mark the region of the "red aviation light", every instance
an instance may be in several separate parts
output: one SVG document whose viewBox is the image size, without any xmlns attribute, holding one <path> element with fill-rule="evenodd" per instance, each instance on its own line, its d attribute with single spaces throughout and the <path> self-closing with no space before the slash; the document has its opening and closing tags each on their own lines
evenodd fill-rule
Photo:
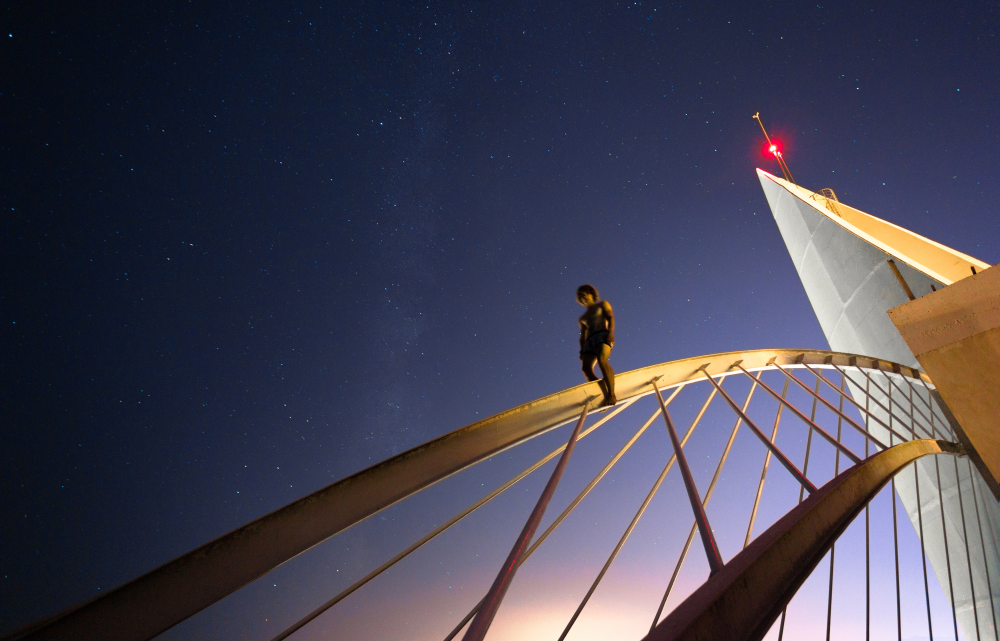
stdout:
<svg viewBox="0 0 1000 641">
<path fill-rule="evenodd" d="M 757 120 L 767 144 L 760 149 L 763 156 L 770 155 L 774 157 L 781 170 L 783 177 L 790 182 L 795 184 L 794 179 L 783 157 L 782 143 L 779 139 L 771 138 L 768 134 L 759 116 L 759 112 L 755 112 L 752 117 Z"/>
</svg>

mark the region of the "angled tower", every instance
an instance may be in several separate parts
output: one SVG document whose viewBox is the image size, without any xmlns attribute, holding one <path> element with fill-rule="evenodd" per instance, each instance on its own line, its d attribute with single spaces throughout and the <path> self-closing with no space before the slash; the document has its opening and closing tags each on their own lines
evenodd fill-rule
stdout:
<svg viewBox="0 0 1000 641">
<path fill-rule="evenodd" d="M 831 189 L 816 193 L 758 169 L 757 173 L 770 208 L 807 295 L 832 350 L 869 355 L 918 368 L 922 365 L 888 314 L 890 310 L 990 268 L 989 264 L 908 230 L 839 202 Z M 992 638 L 992 624 L 981 615 L 1000 603 L 1000 532 L 995 528 L 981 542 L 968 535 L 967 514 L 977 491 L 991 523 L 1000 523 L 1000 488 L 954 416 L 927 405 L 922 409 L 933 433 L 924 437 L 942 438 L 939 433 L 954 432 L 962 440 L 978 467 L 943 464 L 934 460 L 918 461 L 916 476 L 902 475 L 896 478 L 896 489 L 915 529 L 923 528 L 927 556 L 967 638 Z M 878 407 L 873 410 L 889 425 L 899 424 L 904 417 L 898 405 L 903 389 L 893 383 L 895 372 L 876 373 L 871 381 L 853 380 L 849 386 L 855 398 L 871 397 Z M 884 439 L 891 440 L 887 430 L 876 425 L 873 429 Z M 981 397 L 984 403 L 991 392 L 984 386 Z M 877 382 L 888 393 L 869 389 Z M 999 360 L 992 367 L 1000 369 Z"/>
</svg>

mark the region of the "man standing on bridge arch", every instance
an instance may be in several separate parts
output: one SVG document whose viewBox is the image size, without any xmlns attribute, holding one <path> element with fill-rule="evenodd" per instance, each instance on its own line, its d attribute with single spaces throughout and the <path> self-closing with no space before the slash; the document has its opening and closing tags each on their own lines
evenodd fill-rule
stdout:
<svg viewBox="0 0 1000 641">
<path fill-rule="evenodd" d="M 614 342 L 615 322 L 612 307 L 607 301 L 600 300 L 598 291 L 590 283 L 578 287 L 576 294 L 576 301 L 587 310 L 579 319 L 580 333 L 580 357 L 583 372 L 588 381 L 598 381 L 594 371 L 595 363 L 599 365 L 604 378 L 603 392 L 605 396 L 602 406 L 614 406 L 617 401 L 614 389 L 614 371 L 608 361 Z"/>
</svg>

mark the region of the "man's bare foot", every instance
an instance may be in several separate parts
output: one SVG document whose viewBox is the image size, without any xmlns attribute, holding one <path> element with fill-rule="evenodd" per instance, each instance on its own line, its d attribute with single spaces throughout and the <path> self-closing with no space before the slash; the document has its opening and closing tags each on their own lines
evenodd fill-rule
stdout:
<svg viewBox="0 0 1000 641">
<path fill-rule="evenodd" d="M 617 401 L 616 396 L 612 395 L 610 398 L 606 397 L 599 407 L 610 407 L 616 405 Z"/>
</svg>

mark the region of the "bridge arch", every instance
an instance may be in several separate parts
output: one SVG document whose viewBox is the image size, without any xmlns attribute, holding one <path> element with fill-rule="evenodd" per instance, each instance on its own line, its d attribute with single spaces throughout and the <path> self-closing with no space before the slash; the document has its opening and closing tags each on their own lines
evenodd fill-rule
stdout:
<svg viewBox="0 0 1000 641">
<path fill-rule="evenodd" d="M 761 551 L 763 534 L 748 548 L 767 467 L 772 457 L 781 463 L 811 496 L 779 522 L 784 523 L 795 514 L 812 514 L 813 505 L 848 504 L 826 528 L 819 546 L 793 565 L 804 578 L 843 528 L 900 466 L 934 452 L 960 453 L 955 433 L 927 375 L 908 367 L 857 355 L 818 350 L 778 349 L 734 352 L 693 357 L 638 369 L 616 376 L 619 406 L 597 410 L 598 419 L 584 430 L 585 410 L 577 428 L 580 440 L 646 396 L 658 395 L 661 407 L 544 533 L 524 543 L 522 556 L 511 565 L 515 570 L 587 495 L 634 441 L 661 415 L 670 426 L 668 404 L 685 388 L 701 385 L 710 391 L 704 406 L 677 447 L 640 510 L 564 632 L 564 638 L 676 459 L 683 468 L 683 445 L 713 398 L 728 405 L 737 419 L 734 429 L 704 498 L 693 488 L 692 505 L 708 502 L 741 423 L 750 429 L 768 450 L 744 547 L 700 589 L 702 596 L 747 559 L 750 550 Z M 532 401 L 451 432 L 345 478 L 224 535 L 92 601 L 13 633 L 10 639 L 107 638 L 135 640 L 152 638 L 289 560 L 371 516 L 493 456 L 575 421 L 582 411 L 603 396 L 597 383 L 587 383 Z M 774 445 L 774 437 L 783 409 L 808 426 L 809 437 L 826 441 L 853 467 L 819 489 L 807 477 L 809 449 L 801 470 Z M 276 639 L 286 638 L 399 561 L 568 449 L 565 444 L 542 458 L 286 628 Z M 746 412 L 755 390 L 774 399 L 779 407 L 770 439 Z M 655 615 L 651 635 L 676 634 L 680 615 L 693 610 L 677 608 L 659 624 L 661 612 Z M 732 376 L 751 383 L 750 391 L 742 406 L 721 385 Z M 812 410 L 807 413 L 786 399 L 790 383 L 812 396 Z M 866 450 L 855 452 L 841 442 L 840 428 L 862 434 Z M 982 613 L 983 628 L 996 629 L 995 599 L 991 592 Z M 660 606 L 662 610 L 698 527 L 694 524 Z M 814 420 L 818 406 L 836 416 L 837 436 Z M 784 377 L 782 393 L 762 379 L 766 371 Z M 476 614 L 477 606 L 447 638 L 455 637 Z M 772 612 L 768 611 L 750 629 L 758 632 Z M 847 488 L 854 488 L 851 500 L 844 504 Z"/>
</svg>

